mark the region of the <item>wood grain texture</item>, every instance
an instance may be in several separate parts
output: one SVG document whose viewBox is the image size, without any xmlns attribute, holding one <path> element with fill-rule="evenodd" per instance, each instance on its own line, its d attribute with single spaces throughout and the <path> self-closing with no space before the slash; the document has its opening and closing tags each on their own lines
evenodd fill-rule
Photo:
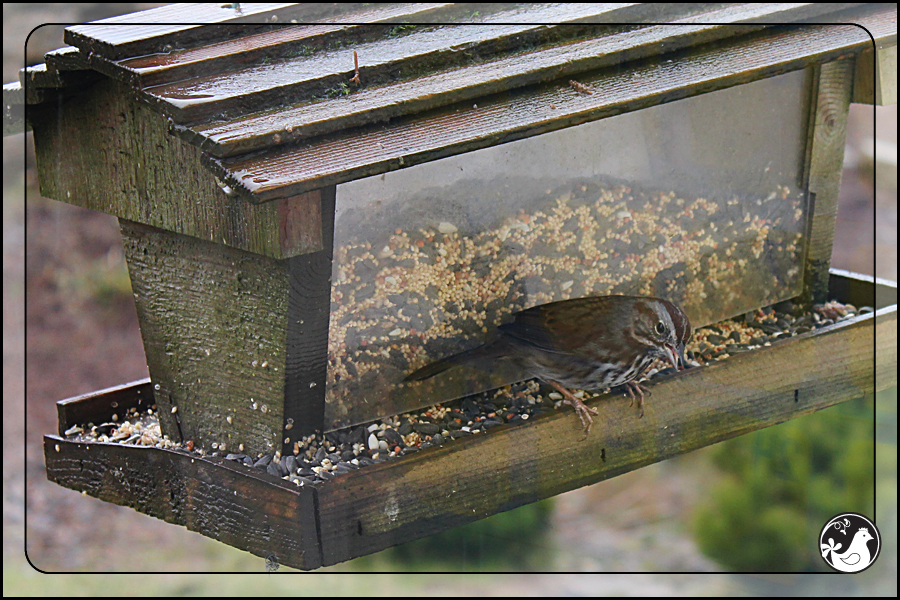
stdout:
<svg viewBox="0 0 900 600">
<path fill-rule="evenodd" d="M 28 117 L 39 125 L 34 134 L 36 154 L 42 194 L 48 197 L 107 213 L 129 220 L 272 257 L 281 258 L 322 250 L 321 215 L 316 208 L 317 196 L 307 194 L 285 195 L 281 202 L 267 206 L 253 206 L 235 195 L 226 193 L 209 172 L 200 165 L 200 150 L 169 134 L 166 121 L 157 113 L 133 99 L 131 89 L 125 84 L 104 80 L 77 94 L 31 108 Z"/>
<path fill-rule="evenodd" d="M 258 31 L 273 31 L 288 23 L 367 23 L 379 20 L 392 20 L 396 22 L 448 20 L 465 9 L 450 3 L 427 3 L 372 8 L 369 4 L 343 3 L 256 3 L 233 7 L 229 4 L 174 4 L 66 28 L 65 42 L 108 59 L 118 59 L 159 53 L 217 43 L 234 38 L 236 30 L 245 35 Z"/>
<path fill-rule="evenodd" d="M 285 108 L 276 114 L 244 115 L 231 121 L 204 122 L 190 128 L 176 127 L 175 133 L 216 157 L 232 156 L 273 146 L 276 134 L 282 143 L 300 142 L 314 137 L 429 110 L 448 104 L 537 84 L 563 76 L 572 77 L 583 71 L 613 65 L 659 53 L 662 46 L 671 51 L 678 48 L 736 34 L 736 28 L 725 25 L 706 25 L 687 28 L 676 28 L 660 25 L 633 32 L 605 26 L 594 26 L 604 34 L 588 39 L 574 39 L 566 43 L 524 52 L 518 52 L 512 56 L 470 64 L 441 63 L 442 70 L 400 80 L 394 78 L 380 85 L 373 83 L 371 69 L 365 68 L 366 86 L 350 94 L 329 99 L 313 98 Z"/>
<path fill-rule="evenodd" d="M 247 453 L 280 450 L 284 403 L 286 340 L 289 288 L 288 261 L 274 259 L 128 221 L 119 221 L 149 369 L 159 407 L 162 430 L 174 440 L 189 440 L 210 451 L 213 441 L 235 451 L 243 444 Z"/>
<path fill-rule="evenodd" d="M 874 343 L 876 351 L 875 362 L 875 386 L 878 391 L 897 386 L 897 329 L 896 304 L 892 307 L 886 307 L 876 312 L 875 317 L 876 324 L 874 338 Z"/>
<path fill-rule="evenodd" d="M 127 55 L 117 50 L 108 55 L 104 52 L 91 54 L 91 64 L 94 69 L 115 79 L 127 82 L 138 90 L 193 79 L 214 81 L 218 74 L 227 73 L 236 83 L 256 66 L 287 62 L 298 56 L 307 56 L 317 50 L 356 46 L 377 37 L 383 37 L 399 22 L 435 22 L 449 19 L 460 10 L 460 6 L 446 3 L 420 3 L 400 5 L 372 5 L 328 18 L 328 23 L 316 24 L 316 18 L 293 19 L 297 23 L 305 24 L 230 27 L 216 31 L 216 27 L 205 27 L 212 34 L 204 43 L 199 39 L 188 38 L 188 44 L 175 32 L 168 44 L 172 49 L 167 52 L 139 52 Z M 217 119 L 233 100 L 220 96 L 214 102 L 191 106 L 182 112 L 176 102 L 160 101 L 159 108 L 166 114 L 178 118 L 200 111 Z M 344 60 L 335 60 L 331 64 L 338 68 L 316 70 L 329 76 L 340 73 L 344 82 L 349 63 Z M 296 88 L 290 94 L 298 98 L 308 95 L 316 86 L 310 84 L 306 89 Z M 255 96 L 252 110 L 263 109 L 262 96 Z M 144 43 L 156 48 L 163 48 L 159 40 L 148 39 Z M 346 6 L 332 5 L 340 11 L 348 11 Z M 145 98 L 156 104 L 153 92 Z M 93 42 L 86 40 L 85 47 L 93 47 Z M 385 23 L 384 27 L 371 27 L 379 23 Z"/>
<path fill-rule="evenodd" d="M 312 488 L 298 486 L 222 459 L 194 457 L 188 454 L 158 449 L 102 443 L 85 444 L 68 441 L 48 434 L 44 439 L 44 455 L 48 479 L 58 484 L 175 524 L 264 558 L 274 555 L 279 563 L 303 569 L 314 569 L 321 565 L 315 517 L 315 498 Z"/>
<path fill-rule="evenodd" d="M 239 28 L 210 25 L 203 27 L 147 26 L 136 28 L 91 25 L 70 27 L 65 37 L 83 49 L 96 69 L 118 79 L 131 81 L 139 90 L 165 82 L 183 90 L 167 100 L 165 89 L 148 92 L 149 99 L 158 98 L 163 112 L 179 121 L 203 115 L 217 116 L 230 108 L 241 95 L 254 97 L 247 105 L 253 110 L 272 107 L 264 98 L 279 87 L 298 101 L 321 88 L 317 80 L 341 77 L 332 83 L 346 82 L 351 48 L 359 48 L 369 83 L 393 75 L 468 62 L 474 56 L 484 57 L 510 45 L 502 40 L 513 27 L 521 32 L 531 28 L 533 33 L 515 34 L 514 47 L 532 43 L 536 39 L 562 39 L 578 30 L 573 25 L 591 23 L 682 21 L 780 20 L 784 22 L 835 9 L 804 5 L 785 8 L 771 6 L 718 10 L 716 5 L 567 4 L 533 4 L 524 11 L 522 6 L 482 5 L 474 9 L 452 4 L 411 4 L 403 5 L 333 5 L 326 25 L 273 26 L 265 19 L 276 17 L 279 23 L 324 23 L 310 6 L 286 7 L 277 14 L 257 15 L 253 26 L 231 9 L 217 11 L 234 23 L 245 21 Z M 178 102 L 193 97 L 180 86 L 194 87 L 194 78 L 209 92 L 202 103 Z M 198 21 L 195 10 L 167 10 L 168 18 L 189 18 L 194 24 L 218 15 L 203 14 Z M 434 23 L 454 22 L 454 27 L 439 32 L 435 26 L 420 26 L 411 32 L 409 27 L 395 27 L 399 23 Z M 322 48 L 329 50 L 325 62 L 312 54 Z M 300 18 L 284 13 L 302 11 L 308 14 Z M 286 80 L 280 66 L 292 74 Z M 731 13 L 740 13 L 740 18 L 729 18 Z M 383 44 L 368 44 L 379 39 Z"/>
<path fill-rule="evenodd" d="M 163 431 L 174 440 L 189 440 L 208 448 L 213 442 L 236 451 L 241 444 L 247 453 L 292 449 L 296 436 L 324 430 L 327 342 L 330 311 L 331 254 L 334 206 L 334 188 L 305 194 L 315 215 L 330 214 L 328 229 L 319 232 L 319 244 L 326 243 L 328 249 L 279 260 L 121 219 L 121 228 L 148 365 L 156 391 Z M 285 223 L 302 218 L 287 214 Z"/>
<path fill-rule="evenodd" d="M 807 251 L 804 270 L 804 291 L 801 298 L 804 303 L 825 302 L 828 294 L 829 272 L 842 171 L 847 119 L 850 101 L 854 68 L 854 59 L 843 59 L 816 67 L 809 139 L 807 147 L 807 187 L 810 200 L 810 216 Z"/>
</svg>

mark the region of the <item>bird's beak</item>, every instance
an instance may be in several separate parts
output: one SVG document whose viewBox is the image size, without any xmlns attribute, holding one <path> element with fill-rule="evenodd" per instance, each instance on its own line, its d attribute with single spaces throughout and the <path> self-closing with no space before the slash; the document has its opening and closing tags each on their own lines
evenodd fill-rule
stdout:
<svg viewBox="0 0 900 600">
<path fill-rule="evenodd" d="M 678 343 L 677 345 L 665 344 L 664 347 L 668 360 L 677 371 L 679 370 L 679 361 L 682 369 L 686 368 L 686 361 L 684 351 L 684 344 Z"/>
</svg>

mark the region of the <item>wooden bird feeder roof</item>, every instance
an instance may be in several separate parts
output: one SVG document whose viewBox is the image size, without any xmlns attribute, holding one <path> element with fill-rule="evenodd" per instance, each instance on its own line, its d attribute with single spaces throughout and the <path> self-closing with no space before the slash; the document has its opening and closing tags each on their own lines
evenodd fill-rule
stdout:
<svg viewBox="0 0 900 600">
<path fill-rule="evenodd" d="M 87 84 L 83 74 L 96 71 L 130 86 L 141 100 L 170 120 L 172 133 L 202 149 L 202 163 L 241 196 L 252 202 L 264 202 L 582 123 L 803 68 L 871 47 L 870 31 L 879 45 L 896 43 L 895 10 L 887 4 L 854 9 L 851 4 L 632 5 L 583 4 L 522 7 L 431 4 L 359 8 L 355 5 L 321 7 L 258 3 L 240 11 L 208 5 L 177 5 L 67 28 L 64 40 L 72 46 L 48 54 L 45 65 L 22 72 L 32 102 L 41 102 L 45 88 L 68 89 Z M 766 25 L 816 21 L 829 23 L 813 26 Z M 593 93 L 580 93 L 568 82 L 575 80 Z M 210 25 L 158 25 L 184 21 Z M 328 21 L 318 25 L 284 25 L 312 21 Z M 356 55 L 360 81 L 353 82 Z"/>
</svg>

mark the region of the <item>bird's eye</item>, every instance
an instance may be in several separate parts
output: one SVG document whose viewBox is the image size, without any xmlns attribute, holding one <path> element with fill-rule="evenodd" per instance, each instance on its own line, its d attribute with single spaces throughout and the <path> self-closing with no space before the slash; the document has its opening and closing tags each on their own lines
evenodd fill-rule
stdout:
<svg viewBox="0 0 900 600">
<path fill-rule="evenodd" d="M 656 333 L 662 336 L 666 334 L 667 333 L 667 329 L 665 325 L 661 322 L 658 322 L 655 328 Z"/>
</svg>

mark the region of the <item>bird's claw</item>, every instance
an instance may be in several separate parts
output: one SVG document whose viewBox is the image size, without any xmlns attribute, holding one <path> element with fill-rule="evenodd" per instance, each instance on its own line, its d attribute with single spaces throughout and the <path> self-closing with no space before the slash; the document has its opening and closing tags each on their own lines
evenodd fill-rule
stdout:
<svg viewBox="0 0 900 600">
<path fill-rule="evenodd" d="M 580 399 L 576 397 L 566 388 L 554 381 L 549 382 L 564 396 L 562 402 L 571 405 L 580 419 L 585 432 L 585 439 L 592 425 L 593 420 L 589 413 L 598 415 L 599 411 L 592 407 L 586 406 Z"/>
<path fill-rule="evenodd" d="M 590 431 L 592 424 L 592 418 L 589 413 L 600 414 L 596 409 L 587 406 L 580 402 L 577 404 L 564 400 L 568 404 L 572 405 L 580 419 L 585 432 L 585 438 Z"/>
<path fill-rule="evenodd" d="M 644 417 L 644 393 L 651 395 L 650 390 L 633 381 L 630 381 L 625 384 L 628 395 L 631 401 L 630 406 L 634 405 L 635 395 L 635 391 L 639 397 L 639 403 L 638 405 L 641 411 L 639 418 Z"/>
</svg>

